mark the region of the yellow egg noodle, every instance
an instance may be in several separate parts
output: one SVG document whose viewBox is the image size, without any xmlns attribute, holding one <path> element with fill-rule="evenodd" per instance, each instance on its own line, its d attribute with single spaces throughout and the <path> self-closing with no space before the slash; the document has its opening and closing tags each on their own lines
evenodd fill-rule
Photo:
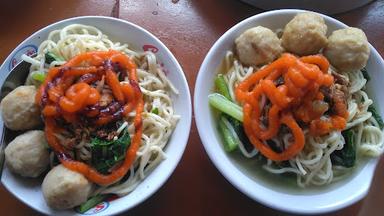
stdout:
<svg viewBox="0 0 384 216">
<path fill-rule="evenodd" d="M 73 24 L 67 26 L 62 29 L 53 31 L 49 33 L 48 39 L 42 42 L 38 49 L 37 56 L 32 58 L 25 55 L 21 58 L 26 61 L 31 63 L 30 73 L 26 82 L 27 85 L 38 84 L 32 77 L 35 73 L 47 72 L 52 67 L 65 64 L 70 59 L 79 54 L 90 51 L 106 51 L 111 49 L 120 51 L 126 54 L 134 60 L 138 67 L 137 72 L 140 88 L 144 96 L 143 127 L 142 142 L 137 154 L 134 164 L 130 169 L 129 177 L 123 181 L 105 188 L 102 187 L 94 191 L 94 194 L 103 193 L 113 193 L 122 196 L 134 190 L 137 186 L 166 156 L 164 149 L 180 117 L 174 113 L 171 92 L 177 95 L 178 91 L 166 77 L 155 55 L 151 52 L 139 52 L 130 49 L 128 44 L 112 41 L 98 29 L 92 26 L 77 24 Z M 90 144 L 84 141 L 77 144 L 73 156 L 84 161 L 89 161 L 92 156 L 90 150 Z M 134 132 L 133 118 L 136 112 L 131 112 L 122 125 L 116 130 L 117 134 L 127 128 L 131 138 Z M 51 52 L 62 59 L 62 61 L 54 61 L 47 65 L 44 56 L 47 52 Z M 104 78 L 98 82 L 98 87 L 104 86 Z M 54 154 L 52 151 L 51 156 L 51 161 L 53 161 Z M 156 113 L 152 112 L 156 109 Z"/>
<path fill-rule="evenodd" d="M 338 180 L 344 176 L 352 168 L 348 168 L 333 165 L 330 156 L 334 151 L 342 149 L 345 143 L 344 136 L 338 131 L 334 131 L 326 135 L 318 137 L 313 137 L 309 135 L 308 131 L 305 131 L 305 137 L 306 143 L 304 149 L 297 155 L 289 160 L 289 167 L 281 167 L 271 160 L 267 160 L 263 167 L 266 171 L 276 174 L 287 173 L 294 173 L 297 177 L 297 186 L 304 187 L 311 185 L 325 185 Z M 384 151 L 383 134 L 376 120 L 372 117 L 372 113 L 368 111 L 368 107 L 373 103 L 364 90 L 365 85 L 367 81 L 360 70 L 347 73 L 341 75 L 349 81 L 348 92 L 349 92 L 348 105 L 349 118 L 345 130 L 352 128 L 356 132 L 355 137 L 357 149 L 357 154 L 364 156 L 378 156 Z M 238 103 L 234 94 L 236 85 L 244 80 L 259 68 L 247 67 L 243 66 L 236 58 L 232 51 L 227 51 L 222 64 L 222 70 L 229 87 L 229 92 L 232 100 Z M 289 133 L 272 139 L 279 147 L 282 143 L 286 148 L 289 144 L 289 141 L 292 135 Z M 239 149 L 242 154 L 249 159 L 255 157 L 258 153 L 257 149 L 253 149 L 251 152 L 247 152 L 243 143 L 240 142 Z M 260 108 L 265 105 L 265 97 L 261 97 Z M 331 66 L 329 70 L 337 70 Z"/>
</svg>

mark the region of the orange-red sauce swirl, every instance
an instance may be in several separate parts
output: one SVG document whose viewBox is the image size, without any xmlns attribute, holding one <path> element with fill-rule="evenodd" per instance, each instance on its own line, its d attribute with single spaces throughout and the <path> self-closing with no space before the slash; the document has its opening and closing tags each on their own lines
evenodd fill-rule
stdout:
<svg viewBox="0 0 384 216">
<path fill-rule="evenodd" d="M 298 122 L 309 125 L 309 133 L 314 136 L 324 135 L 334 130 L 341 130 L 345 128 L 348 115 L 347 107 L 344 101 L 334 101 L 334 105 L 336 112 L 328 118 L 323 117 L 328 108 L 324 101 L 324 96 L 320 89 L 322 87 L 330 88 L 334 83 L 334 77 L 328 73 L 329 63 L 325 57 L 321 55 L 317 55 L 307 56 L 299 58 L 291 54 L 287 53 L 272 63 L 255 72 L 237 86 L 235 92 L 237 100 L 243 104 L 244 120 L 244 129 L 251 142 L 263 155 L 272 160 L 277 161 L 282 161 L 290 159 L 302 150 L 305 144 L 304 133 Z M 281 125 L 286 125 L 290 130 L 293 136 L 294 140 L 288 147 L 279 153 L 272 150 L 265 142 L 278 134 Z M 263 95 L 267 97 L 271 104 L 267 114 L 268 123 L 266 127 L 261 121 L 261 117 L 264 107 L 260 107 L 260 100 Z M 279 84 L 278 79 L 283 79 L 283 83 Z"/>
<path fill-rule="evenodd" d="M 40 105 L 45 123 L 45 133 L 48 142 L 57 155 L 61 163 L 67 168 L 82 174 L 88 179 L 93 182 L 100 185 L 109 185 L 118 181 L 128 172 L 136 157 L 136 153 L 141 143 L 142 129 L 142 115 L 144 104 L 143 98 L 138 83 L 136 71 L 136 64 L 126 55 L 118 51 L 111 50 L 107 51 L 99 51 L 89 52 L 77 55 L 62 66 L 50 69 L 44 82 L 40 87 L 35 99 L 36 103 Z M 86 117 L 88 121 L 95 125 L 101 127 L 126 116 L 135 109 L 136 114 L 134 121 L 135 131 L 129 147 L 126 151 L 125 159 L 120 166 L 114 169 L 111 173 L 106 175 L 102 174 L 86 163 L 72 159 L 65 148 L 60 142 L 56 136 L 62 129 L 57 119 L 62 118 L 68 123 L 77 123 Z M 115 101 L 102 110 L 94 109 L 94 105 L 97 105 L 100 100 L 100 92 L 90 84 L 102 79 L 105 76 L 105 81 L 111 90 Z M 120 83 L 117 73 L 114 69 L 113 65 L 118 65 L 126 74 L 122 75 L 128 78 L 129 82 Z"/>
</svg>

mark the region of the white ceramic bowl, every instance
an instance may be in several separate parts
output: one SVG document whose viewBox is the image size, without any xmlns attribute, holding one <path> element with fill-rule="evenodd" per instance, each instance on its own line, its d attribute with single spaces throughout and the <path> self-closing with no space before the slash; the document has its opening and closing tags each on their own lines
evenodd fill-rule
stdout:
<svg viewBox="0 0 384 216">
<path fill-rule="evenodd" d="M 235 154 L 227 154 L 224 150 L 217 130 L 216 121 L 208 103 L 208 95 L 213 91 L 215 72 L 225 55 L 226 51 L 233 48 L 235 38 L 247 29 L 260 25 L 274 29 L 282 28 L 297 14 L 303 10 L 273 10 L 249 18 L 237 24 L 220 37 L 209 51 L 202 64 L 196 81 L 194 97 L 194 106 L 196 122 L 200 137 L 211 160 L 226 179 L 239 190 L 254 200 L 272 208 L 293 213 L 323 213 L 333 211 L 351 205 L 365 196 L 371 183 L 377 159 L 372 159 L 362 162 L 350 176 L 343 180 L 324 187 L 303 189 L 294 186 L 296 182 L 287 182 L 287 178 L 276 175 L 268 174 L 250 160 Z M 384 62 L 376 50 L 371 46 L 371 55 L 367 64 L 367 68 L 372 78 L 368 85 L 368 93 L 375 102 L 380 114 L 384 117 L 384 94 L 381 94 L 384 81 Z M 328 28 L 328 35 L 334 30 L 346 27 L 346 25 L 330 17 L 323 15 Z"/>
<path fill-rule="evenodd" d="M 164 184 L 176 167 L 184 151 L 188 140 L 192 116 L 192 109 L 190 93 L 187 82 L 182 69 L 173 55 L 169 50 L 162 42 L 149 32 L 139 26 L 126 21 L 109 17 L 91 16 L 77 17 L 61 21 L 50 25 L 38 31 L 29 37 L 16 47 L 13 51 L 6 59 L 0 68 L 0 85 L 2 85 L 11 68 L 19 61 L 22 54 L 28 52 L 34 52 L 42 41 L 46 39 L 49 33 L 53 30 L 62 28 L 70 24 L 77 23 L 95 26 L 98 28 L 112 40 L 127 43 L 135 50 L 151 49 L 156 55 L 159 61 L 164 64 L 164 67 L 167 71 L 167 76 L 179 91 L 179 96 L 172 95 L 175 112 L 182 117 L 176 127 L 170 140 L 165 148 L 167 159 L 161 162 L 139 185 L 134 191 L 125 196 L 110 202 L 105 202 L 97 208 L 86 212 L 93 215 L 108 215 L 115 214 L 130 209 L 148 198 Z M 5 166 L 1 181 L 6 188 L 14 195 L 23 202 L 41 213 L 52 215 L 70 215 L 77 214 L 74 210 L 60 211 L 56 211 L 48 207 L 43 197 L 41 189 L 42 178 L 38 179 L 31 179 L 23 178 L 11 173 Z"/>
<path fill-rule="evenodd" d="M 336 4 L 335 1 L 331 0 L 284 0 L 240 0 L 250 4 L 262 9 L 267 10 L 278 9 L 289 8 L 293 8 L 311 10 L 327 14 L 333 14 L 340 13 L 355 9 L 369 3 L 374 0 L 338 0 Z"/>
</svg>

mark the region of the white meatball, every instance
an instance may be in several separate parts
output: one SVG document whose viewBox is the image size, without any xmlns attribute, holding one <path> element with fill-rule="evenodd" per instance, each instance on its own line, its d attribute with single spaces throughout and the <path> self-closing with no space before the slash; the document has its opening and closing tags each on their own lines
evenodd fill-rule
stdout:
<svg viewBox="0 0 384 216">
<path fill-rule="evenodd" d="M 5 149 L 5 161 L 9 169 L 13 172 L 26 177 L 36 177 L 46 170 L 49 164 L 49 152 L 47 147 L 48 145 L 43 131 L 33 130 L 25 133 L 16 137 L 13 141 L 9 143 Z"/>
<path fill-rule="evenodd" d="M 328 39 L 328 42 L 327 46 L 324 50 L 324 54 L 334 67 L 342 71 L 348 71 L 359 70 L 366 66 L 370 53 L 370 49 L 368 43 L 367 38 L 363 31 L 357 28 L 349 27 L 348 28 L 337 30 L 332 33 Z"/>
<path fill-rule="evenodd" d="M 324 19 L 319 15 L 315 13 L 311 12 L 307 12 L 303 13 L 299 13 L 285 26 L 282 37 L 282 46 L 288 51 L 301 56 L 304 55 L 316 54 L 323 48 L 326 46 L 327 41 L 326 34 L 327 30 L 327 26 L 324 22 Z"/>
<path fill-rule="evenodd" d="M 66 168 L 60 164 L 52 169 L 45 177 L 42 184 L 42 189 L 44 197 L 46 201 L 49 206 L 55 209 L 65 209 L 72 208 L 81 204 L 85 202 L 89 196 L 92 191 L 92 183 L 90 182 L 81 174 Z"/>
<path fill-rule="evenodd" d="M 7 95 L 1 102 L 0 107 L 3 120 L 5 124 L 9 129 L 16 130 L 25 130 L 32 129 L 38 126 L 42 123 L 40 115 L 40 109 L 35 102 L 36 86 L 19 86 Z"/>
<path fill-rule="evenodd" d="M 283 51 L 280 41 L 276 34 L 269 29 L 261 26 L 258 26 L 247 30 L 238 37 L 235 41 L 236 49 L 240 62 L 246 65 L 252 66 L 263 65 L 271 62 L 280 56 Z"/>
</svg>

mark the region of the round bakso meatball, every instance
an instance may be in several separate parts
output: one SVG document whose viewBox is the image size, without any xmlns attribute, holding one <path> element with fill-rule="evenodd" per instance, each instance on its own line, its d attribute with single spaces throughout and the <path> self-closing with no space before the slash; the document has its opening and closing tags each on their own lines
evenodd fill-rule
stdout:
<svg viewBox="0 0 384 216">
<path fill-rule="evenodd" d="M 29 131 L 21 135 L 17 136 L 14 140 L 9 143 L 5 149 L 5 161 L 9 169 L 13 172 L 26 177 L 36 177 L 46 170 L 49 164 L 49 152 L 47 147 L 48 145 L 45 136 L 44 132 L 39 130 L 32 130 L 34 131 Z"/>
<path fill-rule="evenodd" d="M 19 86 L 11 92 L 1 101 L 0 108 L 3 120 L 6 126 L 7 127 L 12 130 L 25 130 L 32 129 L 40 125 L 42 122 L 41 120 L 39 107 L 35 103 L 35 95 L 37 90 L 35 86 Z"/>
<path fill-rule="evenodd" d="M 81 174 L 66 168 L 60 164 L 52 169 L 45 177 L 42 184 L 42 189 L 44 197 L 47 203 L 51 208 L 58 209 L 65 209 L 72 208 L 81 204 L 85 202 L 89 196 L 92 190 L 92 183 L 90 182 Z"/>
<path fill-rule="evenodd" d="M 332 33 L 328 39 L 328 44 L 324 50 L 324 54 L 334 67 L 342 71 L 348 71 L 359 70 L 363 68 L 366 64 L 370 54 L 370 49 L 368 43 L 367 38 L 363 31 L 357 28 L 349 27 L 348 28 L 337 30 Z"/>
<path fill-rule="evenodd" d="M 280 56 L 283 51 L 280 40 L 274 32 L 267 28 L 260 26 L 258 26 L 247 30 L 238 37 L 235 41 L 236 52 L 237 52 L 240 62 L 246 65 L 251 66 L 263 65 L 271 62 Z"/>
<path fill-rule="evenodd" d="M 307 12 L 303 13 L 299 13 L 285 26 L 282 37 L 282 46 L 288 51 L 301 56 L 306 55 L 314 54 L 318 53 L 321 49 L 325 47 L 327 43 L 327 39 L 326 34 L 327 30 L 327 26 L 324 22 L 324 19 L 319 15 L 315 13 L 311 12 Z"/>
</svg>

